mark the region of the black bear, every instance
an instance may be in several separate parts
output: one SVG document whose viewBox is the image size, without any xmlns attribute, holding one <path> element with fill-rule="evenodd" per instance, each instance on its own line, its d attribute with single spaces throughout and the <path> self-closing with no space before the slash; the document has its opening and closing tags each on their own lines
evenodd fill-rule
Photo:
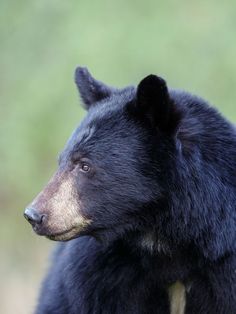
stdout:
<svg viewBox="0 0 236 314">
<path fill-rule="evenodd" d="M 44 282 L 36 313 L 41 314 L 184 314 L 231 314 L 236 313 L 236 132 L 234 126 L 203 100 L 186 92 L 170 89 L 162 78 L 150 75 L 143 79 L 136 88 L 132 86 L 121 89 L 112 88 L 94 79 L 86 68 L 78 67 L 75 73 L 75 81 L 88 114 L 74 132 L 60 155 L 58 170 L 45 188 L 25 211 L 24 215 L 32 225 L 35 232 L 59 243 L 53 257 L 52 265 Z"/>
</svg>

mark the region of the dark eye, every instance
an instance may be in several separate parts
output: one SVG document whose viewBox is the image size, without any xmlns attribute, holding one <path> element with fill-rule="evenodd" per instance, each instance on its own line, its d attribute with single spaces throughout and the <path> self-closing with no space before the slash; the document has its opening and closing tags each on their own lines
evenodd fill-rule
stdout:
<svg viewBox="0 0 236 314">
<path fill-rule="evenodd" d="M 89 172 L 90 170 L 90 166 L 86 163 L 82 163 L 80 167 L 80 170 L 84 172 Z"/>
</svg>

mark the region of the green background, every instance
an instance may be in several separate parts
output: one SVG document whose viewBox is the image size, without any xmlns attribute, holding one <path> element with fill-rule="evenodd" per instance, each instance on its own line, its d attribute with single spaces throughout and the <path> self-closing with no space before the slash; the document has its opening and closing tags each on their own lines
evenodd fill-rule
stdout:
<svg viewBox="0 0 236 314">
<path fill-rule="evenodd" d="M 97 78 L 117 87 L 137 83 L 145 76 L 153 72 L 165 78 L 170 86 L 187 90 L 206 98 L 232 120 L 236 120 L 235 100 L 236 96 L 236 1 L 191 0 L 179 1 L 102 0 L 98 1 L 64 0 L 0 0 L 0 169 L 0 293 L 1 297 L 0 313 L 32 314 L 42 276 L 48 264 L 48 253 L 53 243 L 34 234 L 22 215 L 24 208 L 42 188 L 56 168 L 57 162 L 57 155 L 75 126 L 82 118 L 84 111 L 80 108 L 78 95 L 73 82 L 73 75 L 76 65 L 86 65 Z"/>
</svg>

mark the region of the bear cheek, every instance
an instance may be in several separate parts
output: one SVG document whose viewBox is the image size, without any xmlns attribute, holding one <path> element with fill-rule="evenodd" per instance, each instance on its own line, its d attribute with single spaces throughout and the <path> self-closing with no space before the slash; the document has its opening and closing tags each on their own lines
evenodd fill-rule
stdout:
<svg viewBox="0 0 236 314">
<path fill-rule="evenodd" d="M 68 240 L 79 234 L 90 222 L 90 221 L 83 216 L 80 209 L 81 205 L 78 192 L 76 190 L 76 184 L 74 176 L 70 172 L 62 171 L 64 172 L 58 171 L 52 178 L 44 189 L 36 198 L 30 206 L 36 210 L 39 214 L 44 215 L 43 223 L 34 227 L 34 230 L 39 234 L 48 236 L 55 240 Z"/>
</svg>

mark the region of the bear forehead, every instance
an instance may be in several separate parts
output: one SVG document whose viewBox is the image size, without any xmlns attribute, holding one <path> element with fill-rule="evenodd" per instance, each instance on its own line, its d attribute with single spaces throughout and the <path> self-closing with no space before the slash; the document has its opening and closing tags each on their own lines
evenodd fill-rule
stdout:
<svg viewBox="0 0 236 314">
<path fill-rule="evenodd" d="M 134 127 L 131 126 L 131 122 L 126 118 L 125 109 L 126 104 L 133 99 L 133 95 L 129 94 L 127 95 L 123 95 L 122 99 L 117 95 L 112 97 L 105 102 L 101 102 L 94 105 L 94 107 L 89 110 L 87 114 L 76 129 L 74 131 L 67 142 L 63 151 L 62 154 L 69 153 L 73 152 L 73 151 L 86 146 L 88 144 L 99 142 L 101 144 L 102 141 L 106 142 L 110 139 L 113 143 L 119 138 L 123 138 L 125 144 L 124 137 L 128 136 L 132 132 L 135 137 Z"/>
<path fill-rule="evenodd" d="M 108 119 L 114 116 L 118 113 L 123 111 L 123 110 L 130 101 L 134 99 L 135 95 L 135 90 L 137 90 L 133 87 L 127 87 L 126 89 L 120 90 L 115 93 L 114 93 L 109 97 L 99 102 L 98 102 L 91 106 L 85 119 L 84 118 L 84 122 L 89 124 L 94 123 L 98 120 Z"/>
</svg>

